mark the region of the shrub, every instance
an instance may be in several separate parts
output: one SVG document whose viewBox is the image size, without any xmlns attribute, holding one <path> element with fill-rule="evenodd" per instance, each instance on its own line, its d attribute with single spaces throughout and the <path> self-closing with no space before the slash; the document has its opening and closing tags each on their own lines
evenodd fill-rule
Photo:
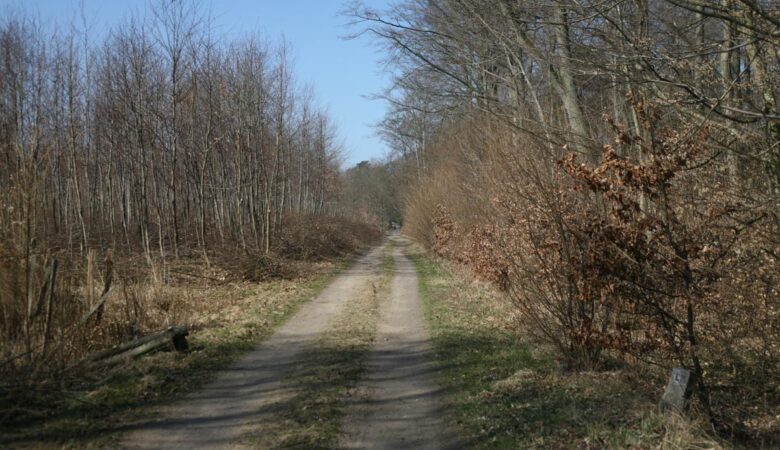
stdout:
<svg viewBox="0 0 780 450">
<path fill-rule="evenodd" d="M 286 216 L 283 224 L 279 245 L 276 249 L 279 255 L 296 259 L 315 260 L 340 256 L 355 252 L 371 244 L 378 242 L 382 235 L 380 227 L 368 224 L 352 221 L 343 217 L 299 214 Z"/>
<path fill-rule="evenodd" d="M 712 147 L 717 131 L 683 123 L 669 124 L 652 112 L 640 111 L 647 141 L 608 121 L 607 127 L 616 137 L 613 143 L 602 146 L 600 161 L 581 165 L 573 153 L 564 149 L 553 158 L 545 144 L 519 135 L 508 126 L 505 130 L 470 128 L 471 139 L 460 139 L 482 157 L 479 170 L 461 173 L 449 185 L 472 186 L 465 190 L 481 193 L 465 204 L 457 189 L 435 196 L 435 206 L 419 207 L 420 197 L 413 194 L 407 209 L 407 224 L 426 209 L 435 212 L 428 227 L 428 247 L 440 255 L 470 267 L 478 276 L 498 284 L 520 312 L 529 335 L 552 345 L 569 368 L 596 367 L 616 358 L 641 370 L 645 380 L 661 383 L 670 367 L 683 366 L 694 371 L 699 402 L 712 421 L 729 433 L 759 433 L 771 421 L 773 405 L 780 404 L 780 319 L 778 215 L 770 187 L 753 181 L 735 183 L 732 169 L 720 161 Z"/>
</svg>

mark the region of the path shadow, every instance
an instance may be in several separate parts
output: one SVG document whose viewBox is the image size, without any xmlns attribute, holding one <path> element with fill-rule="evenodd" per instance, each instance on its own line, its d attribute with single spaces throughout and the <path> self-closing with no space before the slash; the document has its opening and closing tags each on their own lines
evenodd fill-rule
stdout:
<svg viewBox="0 0 780 450">
<path fill-rule="evenodd" d="M 180 400 L 204 387 L 227 369 L 234 371 L 252 371 L 252 367 L 241 367 L 241 357 L 258 345 L 268 330 L 256 335 L 254 323 L 248 323 L 245 335 L 244 329 L 234 338 L 210 343 L 208 349 L 196 341 L 192 343 L 189 356 L 165 351 L 145 356 L 143 364 L 153 364 L 140 372 L 132 363 L 106 371 L 97 370 L 80 375 L 78 382 L 68 381 L 45 393 L 26 390 L 7 394 L 0 392 L 0 419 L 5 418 L 0 424 L 0 448 L 11 447 L 32 443 L 51 444 L 90 442 L 113 437 L 118 433 L 150 425 L 158 420 L 153 411 L 172 402 Z M 356 264 L 339 274 L 340 279 L 364 278 L 376 274 L 383 262 L 380 253 L 374 255 L 370 252 L 361 258 L 364 264 Z M 194 361 L 183 365 L 174 361 L 179 358 L 189 358 L 198 352 L 207 352 Z M 292 364 L 279 362 L 273 369 L 282 373 L 292 371 Z M 143 386 L 143 377 L 161 380 L 148 389 Z M 97 397 L 89 397 L 99 387 L 101 394 Z M 264 386 L 263 380 L 257 380 L 259 390 Z M 158 367 L 153 365 L 155 360 L 163 363 Z M 303 335 L 299 339 L 311 338 Z M 325 290 L 332 288 L 331 283 Z"/>
</svg>

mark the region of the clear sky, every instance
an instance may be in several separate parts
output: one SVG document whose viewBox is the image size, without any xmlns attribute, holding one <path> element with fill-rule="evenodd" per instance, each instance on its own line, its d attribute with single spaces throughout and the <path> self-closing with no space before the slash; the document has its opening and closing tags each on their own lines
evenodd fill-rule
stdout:
<svg viewBox="0 0 780 450">
<path fill-rule="evenodd" d="M 349 34 L 348 19 L 339 15 L 345 0 L 199 0 L 207 13 L 210 8 L 216 33 L 231 38 L 250 33 L 258 33 L 272 40 L 277 40 L 283 36 L 292 45 L 296 75 L 301 82 L 312 84 L 320 102 L 327 107 L 338 128 L 340 137 L 345 146 L 345 168 L 360 161 L 385 156 L 387 150 L 380 138 L 376 137 L 372 126 L 383 117 L 385 105 L 382 101 L 365 98 L 381 91 L 389 82 L 379 63 L 381 57 L 366 36 L 356 40 L 345 40 L 340 37 Z M 144 13 L 149 4 L 148 0 L 0 0 L 1 13 L 8 8 L 25 10 L 38 16 L 45 23 L 58 23 L 66 25 L 74 18 L 79 24 L 82 1 L 90 27 L 98 36 L 133 12 Z M 367 0 L 368 5 L 382 7 L 388 0 Z"/>
</svg>

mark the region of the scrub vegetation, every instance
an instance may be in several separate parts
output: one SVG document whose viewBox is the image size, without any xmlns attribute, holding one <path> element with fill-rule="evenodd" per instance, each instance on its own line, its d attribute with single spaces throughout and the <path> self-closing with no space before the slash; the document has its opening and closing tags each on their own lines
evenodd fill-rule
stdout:
<svg viewBox="0 0 780 450">
<path fill-rule="evenodd" d="M 372 36 L 392 67 L 393 83 L 383 95 L 391 106 L 380 128 L 395 152 L 393 163 L 406 185 L 401 197 L 405 232 L 434 254 L 467 268 L 477 277 L 494 285 L 520 318 L 516 325 L 535 347 L 544 348 L 567 371 L 590 373 L 601 382 L 638 373 L 646 386 L 664 387 L 672 368 L 682 367 L 692 375 L 688 416 L 705 424 L 706 431 L 739 445 L 773 447 L 780 445 L 780 384 L 780 134 L 778 8 L 772 1 L 631 0 L 585 1 L 559 0 L 408 0 L 381 9 L 353 1 L 348 8 L 355 34 Z"/>
</svg>

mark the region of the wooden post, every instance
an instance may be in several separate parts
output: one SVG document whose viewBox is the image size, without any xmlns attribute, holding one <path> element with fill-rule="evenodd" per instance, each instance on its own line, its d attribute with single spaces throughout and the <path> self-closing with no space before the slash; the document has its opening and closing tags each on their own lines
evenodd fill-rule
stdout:
<svg viewBox="0 0 780 450">
<path fill-rule="evenodd" d="M 46 354 L 51 332 L 51 323 L 55 291 L 58 262 L 56 259 L 52 259 L 50 272 L 50 276 L 46 309 L 46 316 L 44 332 L 43 355 Z"/>
<path fill-rule="evenodd" d="M 176 326 L 154 333 L 150 334 L 134 340 L 94 354 L 87 357 L 84 362 L 90 364 L 110 365 L 154 351 L 172 343 L 175 350 L 182 352 L 186 351 L 188 348 L 186 337 L 189 333 L 185 326 Z"/>
</svg>

